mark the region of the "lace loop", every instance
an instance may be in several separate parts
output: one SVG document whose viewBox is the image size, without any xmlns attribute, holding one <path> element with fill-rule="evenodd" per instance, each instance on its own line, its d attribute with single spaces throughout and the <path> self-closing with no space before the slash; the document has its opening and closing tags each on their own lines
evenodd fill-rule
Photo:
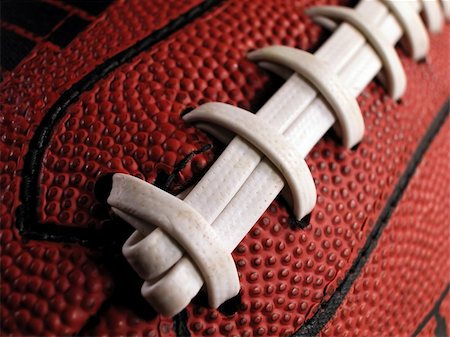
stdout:
<svg viewBox="0 0 450 337">
<path fill-rule="evenodd" d="M 429 49 L 429 39 L 428 34 L 424 25 L 418 14 L 416 13 L 408 2 L 387 0 L 380 0 L 394 15 L 403 29 L 407 43 L 407 47 L 411 56 L 415 60 L 420 60 L 426 57 Z"/>
<path fill-rule="evenodd" d="M 152 224 L 162 229 L 182 246 L 198 267 L 204 278 L 208 290 L 209 302 L 212 307 L 217 307 L 226 300 L 238 294 L 240 285 L 234 262 L 230 254 L 226 252 L 215 232 L 195 210 L 181 200 L 148 183 L 129 175 L 115 174 L 113 178 L 113 185 L 107 202 L 112 206 L 112 211 L 139 230 L 143 225 Z M 135 260 L 128 260 L 133 265 Z M 145 260 L 145 254 L 140 257 Z M 136 218 L 142 220 L 137 222 Z"/>
<path fill-rule="evenodd" d="M 332 107 L 338 121 L 339 133 L 342 133 L 343 143 L 347 148 L 351 148 L 361 141 L 364 133 L 364 121 L 358 104 L 356 100 L 344 87 L 338 77 L 328 65 L 312 54 L 298 49 L 284 46 L 272 46 L 251 52 L 248 56 L 251 60 L 259 62 L 260 61 L 274 63 L 291 69 L 309 81 L 324 97 L 327 102 Z"/>
<path fill-rule="evenodd" d="M 206 103 L 185 115 L 184 120 L 188 122 L 206 122 L 215 124 L 221 127 L 232 131 L 252 144 L 268 158 L 280 171 L 286 180 L 290 188 L 293 201 L 294 213 L 298 221 L 312 211 L 316 201 L 316 191 L 314 181 L 306 163 L 300 154 L 289 140 L 278 133 L 260 118 L 242 109 L 222 103 Z"/>
<path fill-rule="evenodd" d="M 434 33 L 438 33 L 442 31 L 444 23 L 444 14 L 442 11 L 441 6 L 438 0 L 420 0 L 422 6 L 426 24 L 430 32 Z M 443 0 L 442 3 L 445 10 L 445 0 Z"/>
<path fill-rule="evenodd" d="M 209 293 L 211 305 L 216 306 L 222 301 L 235 295 L 240 288 L 230 254 L 248 232 L 273 199 L 279 194 L 284 185 L 284 180 L 277 170 L 249 143 L 221 128 L 207 124 L 197 124 L 202 128 L 207 128 L 229 145 L 205 175 L 181 201 L 143 182 L 143 190 L 158 194 L 157 198 L 129 192 L 126 198 L 108 200 L 114 212 L 138 229 L 127 241 L 123 248 L 124 254 L 137 273 L 145 280 L 141 290 L 143 296 L 163 315 L 171 316 L 181 311 L 199 291 L 205 281 Z M 391 93 L 398 98 L 404 90 L 404 74 L 392 46 L 401 36 L 402 28 L 395 19 L 380 2 L 362 0 L 355 11 L 371 18 L 381 28 L 373 30 L 372 35 L 377 35 L 379 31 L 390 32 L 385 41 L 370 41 L 375 38 L 366 35 L 367 40 L 379 48 L 371 48 L 357 31 L 348 25 L 341 26 L 333 35 L 315 54 L 325 61 L 334 62 L 336 72 L 351 96 L 355 98 L 380 70 L 382 60 L 387 73 L 391 73 Z M 265 63 L 289 79 L 252 118 L 244 111 L 247 125 L 255 120 L 261 122 L 265 133 L 284 137 L 296 147 L 299 160 L 305 157 L 314 145 L 336 121 L 337 112 L 330 112 L 330 104 L 326 104 L 322 96 L 317 96 L 316 90 L 301 78 L 277 64 Z M 226 270 L 224 276 L 232 286 L 225 285 L 209 274 L 218 270 L 209 264 L 216 257 Z M 160 219 L 157 214 L 148 214 L 149 210 L 145 206 L 151 200 L 157 201 L 160 196 L 159 208 L 166 207 L 162 214 L 168 218 Z M 190 224 L 171 214 L 183 209 L 193 216 L 194 227 L 189 229 Z M 212 113 L 221 105 L 216 102 L 197 108 L 197 112 L 204 110 L 204 115 L 197 120 L 206 120 L 207 112 Z M 344 20 L 347 12 L 336 15 L 313 9 L 314 16 L 323 14 L 338 20 Z M 412 51 L 417 57 L 425 53 L 423 46 Z M 210 246 L 202 248 L 200 256 L 194 247 L 198 244 Z M 363 30 L 372 30 L 372 26 L 359 22 Z M 174 226 L 177 230 L 189 228 L 187 233 L 173 232 Z M 206 243 L 200 242 L 204 232 L 209 237 Z M 352 13 L 350 21 L 358 21 L 358 16 Z M 136 207 L 136 201 L 142 202 L 142 206 Z M 127 182 L 137 178 L 130 178 L 121 180 Z M 214 258 L 205 255 L 211 251 Z M 276 161 L 282 161 L 281 154 Z M 231 119 L 232 112 L 226 119 Z"/>
<path fill-rule="evenodd" d="M 314 18 L 320 17 L 324 17 L 328 19 L 344 21 L 350 24 L 355 28 L 361 32 L 378 55 L 383 64 L 388 82 L 388 89 L 391 96 L 394 100 L 398 100 L 404 93 L 406 89 L 406 75 L 399 58 L 393 46 L 386 41 L 379 29 L 368 20 L 363 17 L 363 15 L 352 9 L 333 6 L 310 7 L 305 13 Z"/>
</svg>

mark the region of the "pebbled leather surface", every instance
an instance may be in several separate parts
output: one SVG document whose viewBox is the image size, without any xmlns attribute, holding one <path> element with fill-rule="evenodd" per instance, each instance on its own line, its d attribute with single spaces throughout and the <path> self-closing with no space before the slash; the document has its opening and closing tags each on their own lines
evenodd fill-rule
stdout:
<svg viewBox="0 0 450 337">
<path fill-rule="evenodd" d="M 448 210 L 450 206 L 449 190 L 442 187 L 450 185 L 450 177 L 448 173 L 450 160 L 450 118 L 446 122 L 427 152 L 407 188 L 400 202 L 395 210 L 364 267 L 339 309 L 318 336 L 372 336 L 377 335 L 400 336 L 412 336 L 418 324 L 433 308 L 436 302 L 450 282 L 450 253 L 448 249 L 450 242 L 450 228 L 448 224 Z M 420 336 L 433 332 L 437 324 L 434 316 L 430 323 L 426 325 Z M 440 311 L 449 305 L 444 301 Z M 444 317 L 449 315 L 443 312 Z"/>
<path fill-rule="evenodd" d="M 42 175 L 45 188 L 40 195 L 40 215 L 46 214 L 39 222 L 90 227 L 100 227 L 103 219 L 93 216 L 105 212 L 98 211 L 93 199 L 88 200 L 77 208 L 77 212 L 64 212 L 64 202 L 68 203 L 66 209 L 73 209 L 72 205 L 79 204 L 78 198 L 90 192 L 98 172 L 113 171 L 128 172 L 153 183 L 159 171 L 170 174 L 173 167 L 192 152 L 212 142 L 203 134 L 181 120 L 180 113 L 187 107 L 200 104 L 205 101 L 221 101 L 248 108 L 259 91 L 261 101 L 264 93 L 271 94 L 262 86 L 270 80 L 252 63 L 244 58 L 245 52 L 272 37 L 272 31 L 255 26 L 243 18 L 231 20 L 242 12 L 258 13 L 269 15 L 269 8 L 261 4 L 239 4 L 228 3 L 209 15 L 196 25 L 192 25 L 150 51 L 143 53 L 105 78 L 98 82 L 94 89 L 84 93 L 78 102 L 68 108 L 66 118 L 54 131 L 54 136 L 45 157 Z M 174 184 L 184 184 L 200 173 L 212 159 L 211 152 L 193 158 L 180 172 Z M 70 184 L 65 170 L 72 173 L 74 169 L 82 174 L 75 183 L 81 195 L 75 194 L 68 196 L 57 194 L 58 205 L 54 205 L 46 192 L 52 188 L 65 188 Z M 310 36 L 318 40 L 319 27 L 308 30 L 301 23 L 283 40 L 280 35 L 274 43 L 287 43 L 292 44 L 301 39 L 308 45 Z M 279 21 L 288 27 L 287 9 L 279 8 Z M 67 138 L 72 143 L 86 145 L 78 150 L 64 147 Z M 252 31 L 240 31 L 238 36 L 233 35 L 245 21 Z M 57 176 L 60 172 L 67 177 L 60 184 Z M 75 160 L 77 168 L 69 168 L 69 160 Z M 235 48 L 229 49 L 228 44 L 241 40 Z M 46 205 L 55 211 L 50 213 L 45 209 Z M 90 169 L 80 172 L 87 164 Z M 97 157 L 95 164 L 88 162 Z M 52 213 L 58 214 L 58 220 Z"/>
<path fill-rule="evenodd" d="M 20 90 L 25 84 L 35 86 L 48 98 L 41 101 L 42 106 L 35 106 L 36 112 L 52 104 L 57 96 L 51 94 L 61 93 L 81 77 L 113 55 L 132 45 L 152 32 L 163 27 L 169 22 L 199 4 L 202 0 L 191 0 L 180 2 L 171 0 L 167 1 L 159 0 L 148 2 L 137 0 L 115 0 L 96 18 L 76 7 L 77 3 L 73 4 L 52 0 L 46 2 L 67 12 L 71 15 L 77 15 L 88 21 L 95 20 L 85 31 L 80 34 L 65 48 L 61 48 L 48 41 L 38 39 L 39 43 L 31 52 L 14 70 L 3 74 L 3 79 L 7 84 L 7 88 Z M 33 91 L 24 91 L 20 99 L 15 103 L 24 103 L 37 93 Z M 21 27 L 11 25 L 7 22 L 1 22 L 9 29 L 15 31 L 20 35 L 28 36 Z"/>
<path fill-rule="evenodd" d="M 27 244 L 14 238 L 11 227 L 7 222 L 12 217 L 2 214 L 2 229 L 0 234 L 1 244 L 1 302 L 0 306 L 1 314 L 1 335 L 71 335 L 80 329 L 84 325 L 88 318 L 97 312 L 100 305 L 111 292 L 113 284 L 108 272 L 101 264 L 97 258 L 80 247 L 65 247 L 61 244 L 37 243 Z"/>
<path fill-rule="evenodd" d="M 75 103 L 67 108 L 67 114 L 53 131 L 52 141 L 46 152 L 40 179 L 38 218 L 32 226 L 38 232 L 44 223 L 52 226 L 118 230 L 118 223 L 106 221 L 106 213 L 93 201 L 92 183 L 101 171 L 128 171 L 153 183 L 159 172 L 173 173 L 176 166 L 191 152 L 213 142 L 208 136 L 182 122 L 179 115 L 186 108 L 207 101 L 222 101 L 255 111 L 274 92 L 276 80 L 244 58 L 249 50 L 272 44 L 281 44 L 308 49 L 315 48 L 326 35 L 301 13 L 305 5 L 336 1 L 287 2 L 231 1 L 215 9 L 100 80 Z M 276 200 L 233 254 L 241 274 L 242 304 L 237 313 L 229 316 L 195 303 L 189 307 L 187 327 L 192 335 L 280 335 L 294 331 L 313 315 L 319 304 L 332 294 L 352 263 L 418 142 L 448 94 L 449 66 L 442 55 L 448 53 L 448 26 L 445 33 L 432 39 L 432 51 L 427 63 L 418 65 L 402 56 L 408 77 L 408 92 L 401 104 L 392 102 L 377 83 L 372 83 L 359 98 L 368 130 L 364 142 L 353 152 L 344 150 L 331 134 L 318 144 L 307 160 L 318 184 L 319 201 L 307 229 L 291 228 L 288 223 L 289 214 L 281 200 Z M 2 82 L 1 91 L 5 113 L 2 117 L 1 188 L 2 263 L 10 261 L 2 270 L 2 329 L 5 334 L 71 334 L 81 331 L 80 335 L 172 335 L 174 330 L 171 320 L 160 319 L 140 297 L 140 283 L 116 250 L 106 251 L 39 241 L 23 242 L 14 227 L 16 222 L 15 212 L 19 204 L 20 175 L 29 139 L 44 115 L 62 92 L 103 59 L 92 57 L 104 49 L 97 39 L 103 37 L 111 10 L 140 16 L 150 12 L 131 2 L 129 11 L 119 6 L 128 6 L 128 1 L 107 8 L 104 19 L 96 23 L 84 33 L 85 38 L 72 42 L 83 51 L 54 57 L 46 52 L 32 56 Z M 63 263 L 72 252 L 79 252 L 84 258 L 73 282 L 85 279 L 72 300 L 63 285 L 56 294 L 40 295 L 45 270 Z M 182 189 L 201 175 L 214 158 L 214 151 L 188 157 L 186 167 L 178 171 L 170 187 L 173 192 Z M 38 302 L 28 298 L 34 296 L 49 306 L 53 317 L 66 309 L 68 317 L 47 322 L 38 315 L 45 311 L 29 308 Z M 111 54 L 128 46 L 151 30 L 138 27 L 132 38 L 118 38 L 119 44 L 111 49 Z M 87 308 L 79 304 L 86 297 L 88 285 L 97 284 L 93 304 Z M 30 265 L 19 262 L 31 254 L 31 261 L 42 261 L 42 267 L 34 275 Z M 120 15 L 110 23 L 119 30 L 113 36 L 127 33 Z M 58 253 L 55 262 L 46 262 L 44 255 L 54 247 Z M 61 283 L 70 277 L 63 269 L 53 276 Z M 69 61 L 72 54 L 80 56 L 80 61 Z M 37 288 L 30 284 L 32 279 L 41 285 Z M 178 16 L 169 10 L 167 17 Z"/>
<path fill-rule="evenodd" d="M 64 50 L 56 52 L 43 42 L 13 72 L 4 74 L 4 79 L 0 86 L 4 113 L 1 117 L 1 195 L 2 279 L 2 300 L 0 306 L 2 314 L 2 333 L 18 335 L 39 334 L 55 335 L 79 333 L 90 335 L 109 335 L 128 334 L 149 335 L 172 334 L 174 327 L 169 319 L 160 319 L 140 297 L 138 280 L 121 256 L 118 249 L 101 253 L 80 246 L 48 243 L 44 240 L 23 241 L 15 228 L 24 155 L 28 149 L 28 142 L 42 119 L 61 94 L 105 59 L 126 48 L 198 3 L 198 1 L 184 2 L 182 6 L 174 6 L 168 1 L 149 8 L 146 1 L 119 1 L 107 9 L 100 19 L 78 37 Z M 174 96 L 170 86 L 179 82 L 177 69 L 169 73 L 167 68 L 175 64 L 166 59 L 167 48 L 163 49 L 154 68 L 150 69 L 155 77 L 151 95 L 145 88 L 143 104 L 157 115 L 139 125 L 145 138 L 149 137 L 154 146 L 150 150 L 145 148 L 145 156 L 158 161 L 159 166 L 141 166 L 142 173 L 154 178 L 158 169 L 173 173 L 175 162 L 196 148 L 186 141 L 188 135 L 196 143 L 210 143 L 206 136 L 191 128 L 189 135 L 179 131 L 169 121 Z M 63 139 L 68 145 L 72 172 L 79 170 L 71 184 L 77 188 L 58 188 L 59 180 L 55 177 L 56 193 L 70 201 L 57 199 L 56 208 L 68 209 L 69 218 L 63 216 L 64 224 L 74 227 L 80 226 L 79 222 L 67 220 L 75 219 L 75 210 L 86 201 L 94 203 L 91 191 L 83 195 L 82 180 L 78 181 L 79 174 L 98 174 L 105 156 L 111 156 L 110 152 L 101 152 L 97 143 L 93 150 L 93 162 L 79 166 L 73 156 L 85 149 L 86 138 L 78 148 L 74 141 Z M 250 106 L 263 80 L 268 87 L 269 78 L 252 64 L 250 71 L 259 73 L 245 81 L 245 67 L 239 65 L 243 53 L 231 52 L 225 55 L 223 45 L 217 50 L 223 59 L 229 57 L 230 61 L 226 65 L 233 71 L 230 95 Z M 217 66 L 217 60 L 205 59 L 206 67 L 201 68 L 197 62 L 203 63 L 204 49 L 199 50 L 200 55 L 191 55 L 192 62 L 184 63 L 191 80 L 184 84 L 196 102 L 208 94 L 215 98 L 222 88 L 218 78 L 214 82 L 208 67 Z M 89 293 L 83 285 L 76 289 L 75 300 L 68 300 L 66 274 L 71 271 L 63 269 L 60 276 L 52 271 L 56 265 L 61 266 L 72 252 L 82 254 L 84 261 L 75 275 L 87 284 L 94 284 L 95 296 L 89 296 L 91 302 L 87 307 L 79 304 Z M 44 200 L 40 206 L 41 214 L 30 226 L 39 226 L 38 219 L 47 224 L 58 218 L 52 212 L 55 189 L 40 183 L 40 195 Z M 306 35 L 304 23 L 290 32 L 284 39 L 294 45 L 296 39 L 306 47 L 318 42 L 320 29 L 308 23 L 311 32 Z M 210 153 L 189 158 L 185 170 L 177 176 L 177 183 L 182 187 L 186 186 L 185 175 L 199 174 L 213 158 Z M 40 296 L 42 282 L 48 276 L 66 285 Z M 208 26 L 203 19 L 190 33 L 196 44 L 202 44 L 202 40 L 196 36 Z M 40 310 L 31 311 L 37 297 L 43 304 L 55 302 L 55 306 L 41 312 L 47 317 L 41 317 Z M 67 177 L 64 171 L 67 161 L 51 167 L 51 175 Z M 58 253 L 52 262 L 42 259 L 35 261 L 54 247 Z M 124 124 L 123 115 L 116 120 L 122 131 L 130 131 Z M 29 279 L 37 280 L 39 286 L 24 288 Z M 139 135 L 130 142 L 132 152 L 140 141 Z M 147 117 L 150 112 L 137 110 L 138 118 Z M 97 94 L 93 107 L 97 107 L 102 98 Z M 260 27 L 269 38 L 273 30 Z M 97 135 L 94 124 L 89 131 L 93 138 Z M 90 214 L 87 222 L 100 222 Z M 192 48 L 180 54 L 182 58 L 192 52 Z M 177 103 L 176 119 L 183 106 Z M 211 49 L 215 38 L 211 37 L 207 43 Z M 192 99 L 180 93 L 178 100 Z M 89 163 L 90 155 L 84 151 L 84 157 Z M 126 86 L 136 78 L 121 82 Z M 138 75 L 139 80 L 145 82 L 145 76 Z M 67 318 L 58 317 L 66 311 Z M 198 78 L 199 71 L 206 79 Z M 58 155 L 65 154 L 66 146 Z M 131 69 L 124 66 L 125 74 Z M 167 140 L 166 133 L 174 137 Z M 265 96 L 260 91 L 259 100 Z M 116 147 L 107 149 L 114 153 Z M 47 176 L 43 172 L 41 182 Z M 269 94 L 273 88 L 264 90 Z M 53 142 L 60 141 L 56 135 Z M 28 263 L 22 264 L 22 259 L 26 259 Z M 125 108 L 135 103 L 126 103 Z M 47 236 L 43 228 L 42 237 Z M 237 14 L 242 7 L 236 7 Z M 122 102 L 118 109 L 124 109 Z M 50 165 L 51 159 L 44 162 Z M 112 124 L 113 133 L 117 132 Z M 168 73 L 172 78 L 170 84 Z"/>
<path fill-rule="evenodd" d="M 343 279 L 379 215 L 419 140 L 448 95 L 448 82 L 445 78 L 449 72 L 448 64 L 438 56 L 447 53 L 448 45 L 445 40 L 449 33 L 448 26 L 444 35 L 432 38 L 432 48 L 428 63 L 419 65 L 402 56 L 402 60 L 408 77 L 408 90 L 400 105 L 392 102 L 376 83 L 372 83 L 359 98 L 367 130 L 364 140 L 354 152 L 344 150 L 330 136 L 318 144 L 307 159 L 317 183 L 318 203 L 311 217 L 311 225 L 303 230 L 294 230 L 289 226 L 288 213 L 282 202 L 276 200 L 234 252 L 234 256 L 241 275 L 242 305 L 237 313 L 229 317 L 216 310 L 209 310 L 200 305 L 192 305 L 189 309 L 189 328 L 193 336 L 208 335 L 282 335 L 294 332 L 308 319 L 312 317 L 321 303 L 330 297 Z M 430 78 L 434 78 L 440 83 L 433 87 Z M 440 92 L 436 101 L 430 97 Z"/>
<path fill-rule="evenodd" d="M 94 251 L 85 248 L 41 241 L 23 242 L 14 227 L 16 222 L 15 213 L 19 204 L 20 175 L 23 164 L 23 155 L 27 152 L 28 142 L 44 114 L 64 91 L 106 59 L 123 50 L 198 4 L 196 0 L 179 2 L 163 1 L 117 1 L 106 9 L 104 13 L 66 48 L 60 50 L 48 42 L 39 43 L 14 71 L 3 73 L 3 81 L 0 85 L 2 112 L 0 119 L 1 140 L 0 155 L 0 188 L 1 291 L 0 313 L 2 318 L 0 330 L 2 335 L 69 335 L 79 332 L 91 316 L 95 315 L 104 301 L 111 296 L 112 289 L 118 282 L 104 266 L 104 258 Z M 171 320 L 165 320 L 164 324 L 157 318 L 140 322 L 140 331 L 160 332 L 173 329 Z M 136 321 L 135 314 L 128 309 L 118 309 L 113 321 L 119 321 L 117 315 L 123 317 L 132 316 L 131 321 Z M 57 4 L 68 10 L 70 6 Z"/>
</svg>

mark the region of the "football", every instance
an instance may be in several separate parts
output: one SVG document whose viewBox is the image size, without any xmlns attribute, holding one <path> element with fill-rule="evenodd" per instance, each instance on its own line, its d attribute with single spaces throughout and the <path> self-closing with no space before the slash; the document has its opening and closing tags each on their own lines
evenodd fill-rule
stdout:
<svg viewBox="0 0 450 337">
<path fill-rule="evenodd" d="M 96 0 L 6 0 L 1 2 L 0 223 L 0 335 L 5 336 L 352 336 L 359 337 L 450 336 L 450 122 L 448 118 L 450 90 L 450 0 Z"/>
</svg>

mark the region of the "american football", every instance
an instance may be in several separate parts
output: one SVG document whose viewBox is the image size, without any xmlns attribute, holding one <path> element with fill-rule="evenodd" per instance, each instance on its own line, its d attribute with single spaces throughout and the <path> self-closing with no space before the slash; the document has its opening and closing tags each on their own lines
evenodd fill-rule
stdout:
<svg viewBox="0 0 450 337">
<path fill-rule="evenodd" d="M 450 120 L 450 0 L 5 0 L 1 1 L 0 223 L 0 336 L 111 336 L 184 337 L 221 336 L 364 337 L 450 337 Z"/>
</svg>

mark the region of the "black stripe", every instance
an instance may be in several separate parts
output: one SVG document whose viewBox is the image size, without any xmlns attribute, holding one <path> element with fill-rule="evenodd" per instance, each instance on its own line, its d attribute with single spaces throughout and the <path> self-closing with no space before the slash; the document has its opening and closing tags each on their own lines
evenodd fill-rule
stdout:
<svg viewBox="0 0 450 337">
<path fill-rule="evenodd" d="M 108 233 L 95 232 L 89 229 L 38 224 L 37 210 L 39 193 L 39 176 L 45 151 L 49 144 L 55 125 L 65 116 L 67 107 L 78 99 L 81 93 L 90 89 L 101 79 L 123 64 L 129 61 L 137 55 L 161 41 L 202 15 L 213 7 L 221 2 L 220 0 L 207 0 L 169 23 L 164 27 L 155 31 L 134 45 L 112 57 L 92 71 L 60 96 L 58 100 L 49 110 L 43 118 L 29 144 L 29 149 L 24 158 L 24 164 L 22 172 L 22 180 L 20 188 L 20 198 L 21 204 L 17 211 L 17 227 L 24 239 L 41 239 L 89 244 L 90 239 L 95 237 L 93 241 L 98 244 L 98 240 Z M 113 240 L 110 236 L 104 243 L 109 245 Z"/>
<path fill-rule="evenodd" d="M 444 318 L 440 314 L 439 310 L 443 301 L 448 294 L 450 289 L 450 284 L 448 284 L 438 299 L 433 307 L 430 311 L 424 318 L 415 331 L 412 335 L 412 337 L 418 336 L 420 332 L 424 329 L 427 324 L 432 318 L 434 316 L 437 321 L 437 325 L 435 333 L 437 337 L 442 337 L 446 336 L 445 322 Z"/>
<path fill-rule="evenodd" d="M 435 333 L 435 337 L 448 337 L 447 330 L 446 318 L 445 317 L 441 315 L 440 311 L 438 310 L 435 315 L 436 323 Z"/>
<path fill-rule="evenodd" d="M 405 190 L 416 170 L 419 163 L 435 137 L 444 123 L 449 113 L 450 101 L 447 101 L 437 115 L 419 144 L 410 161 L 406 169 L 396 186 L 385 207 L 380 215 L 365 244 L 359 253 L 350 270 L 342 283 L 328 301 L 323 303 L 315 315 L 309 320 L 296 332 L 291 336 L 300 337 L 309 337 L 317 335 L 334 315 L 336 311 L 343 301 L 368 260 L 392 214 L 399 202 Z"/>
<path fill-rule="evenodd" d="M 167 191 L 171 190 L 172 184 L 186 166 L 195 156 L 211 150 L 213 148 L 213 144 L 205 144 L 200 148 L 189 153 L 175 165 L 172 173 L 163 182 L 159 181 L 158 185 L 155 181 L 155 185 L 164 190 Z"/>
</svg>

